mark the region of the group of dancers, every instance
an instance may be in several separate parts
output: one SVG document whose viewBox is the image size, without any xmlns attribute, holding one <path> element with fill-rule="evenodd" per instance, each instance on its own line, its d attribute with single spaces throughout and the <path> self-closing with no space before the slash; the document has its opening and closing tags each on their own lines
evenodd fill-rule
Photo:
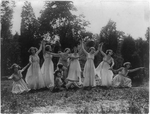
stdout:
<svg viewBox="0 0 150 114">
<path fill-rule="evenodd" d="M 46 41 L 43 40 L 40 45 L 40 47 L 38 50 L 36 47 L 32 47 L 27 51 L 31 54 L 29 57 L 29 62 L 22 70 L 19 65 L 15 64 L 14 64 L 9 68 L 14 70 L 14 73 L 7 79 L 13 79 L 13 82 L 12 93 L 20 93 L 27 92 L 31 90 L 35 90 L 47 87 L 51 90 L 56 90 L 54 89 L 61 90 L 70 88 L 73 86 L 80 88 L 85 87 L 94 87 L 98 84 L 96 84 L 96 80 L 100 81 L 100 86 L 115 87 L 131 87 L 132 83 L 130 78 L 127 77 L 128 73 L 136 71 L 144 68 L 145 67 L 141 67 L 130 70 L 131 64 L 130 62 L 125 62 L 122 67 L 117 70 L 112 69 L 115 63 L 114 64 L 114 59 L 112 58 L 113 52 L 111 49 L 107 50 L 105 54 L 102 49 L 103 45 L 103 43 L 99 44 L 98 48 L 96 51 L 94 47 L 91 47 L 89 53 L 85 50 L 83 41 L 80 42 L 83 51 L 86 55 L 86 61 L 83 72 L 83 76 L 82 73 L 79 60 L 80 57 L 78 53 L 78 47 L 74 47 L 73 54 L 69 48 L 65 48 L 64 52 L 53 53 L 52 50 L 51 46 L 46 44 Z M 94 61 L 94 57 L 100 52 L 103 56 L 103 61 L 99 64 L 97 68 L 95 68 Z M 59 59 L 56 70 L 54 72 L 54 65 L 52 59 L 52 57 L 59 57 Z M 43 52 L 44 62 L 41 68 L 39 63 L 40 59 L 38 55 L 41 51 Z M 25 82 L 23 79 L 22 72 L 26 70 L 24 69 L 28 69 L 25 78 Z M 114 73 L 118 73 L 116 74 L 114 78 Z"/>
</svg>

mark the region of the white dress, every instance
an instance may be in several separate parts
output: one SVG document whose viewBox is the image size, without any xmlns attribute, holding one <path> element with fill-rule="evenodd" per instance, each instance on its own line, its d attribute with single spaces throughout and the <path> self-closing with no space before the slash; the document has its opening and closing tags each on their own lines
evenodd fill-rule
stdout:
<svg viewBox="0 0 150 114">
<path fill-rule="evenodd" d="M 69 67 L 69 70 L 67 79 L 68 81 L 79 82 L 81 85 L 81 69 L 79 61 L 79 59 L 71 59 Z M 73 54 L 72 54 L 71 53 L 71 57 L 79 57 L 78 53 L 77 55 Z"/>
<path fill-rule="evenodd" d="M 54 87 L 54 65 L 52 61 L 52 55 L 47 53 L 45 53 L 44 56 L 44 62 L 41 69 L 42 72 L 45 85 L 45 87 L 49 88 L 50 87 Z"/>
<path fill-rule="evenodd" d="M 111 59 L 108 61 L 107 62 L 106 57 L 104 57 L 102 62 L 100 63 L 96 69 L 96 73 L 99 77 L 101 80 L 101 86 L 111 86 L 112 84 L 112 79 L 114 74 L 113 73 L 111 70 L 108 69 L 110 69 Z"/>
<path fill-rule="evenodd" d="M 113 79 L 113 86 L 116 87 L 131 87 L 132 86 L 131 82 L 132 82 L 130 78 L 127 77 L 129 76 L 127 76 L 129 71 L 128 69 L 127 73 L 123 67 L 122 71 L 119 72 Z"/>
<path fill-rule="evenodd" d="M 94 54 L 90 55 L 92 54 L 88 53 L 87 58 L 87 60 L 85 64 L 83 74 L 84 78 L 83 85 L 84 87 L 89 86 L 94 87 L 92 86 L 96 86 L 95 73 L 96 75 L 95 70 L 94 61 L 93 63 L 94 59 Z"/>
<path fill-rule="evenodd" d="M 45 83 L 44 82 L 42 73 L 40 68 L 39 61 L 40 60 L 37 54 L 35 55 L 30 55 L 29 62 L 30 60 L 31 64 L 27 71 L 26 78 L 25 77 L 26 82 L 28 85 L 30 89 L 37 89 L 44 88 L 45 87 Z"/>
<path fill-rule="evenodd" d="M 21 70 L 19 70 L 18 73 L 18 75 L 14 74 L 11 75 L 11 77 L 14 81 L 13 82 L 12 89 L 12 93 L 19 94 L 17 93 L 21 93 L 25 91 L 28 92 L 30 90 L 27 86 L 27 85 L 23 79 L 22 78 Z"/>
</svg>

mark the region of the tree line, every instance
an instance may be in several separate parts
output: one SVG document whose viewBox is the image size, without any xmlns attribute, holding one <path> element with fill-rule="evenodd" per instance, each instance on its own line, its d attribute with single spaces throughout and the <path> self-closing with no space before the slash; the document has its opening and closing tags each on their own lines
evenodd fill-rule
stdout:
<svg viewBox="0 0 150 114">
<path fill-rule="evenodd" d="M 100 30 L 99 34 L 93 34 L 92 32 L 86 31 L 85 27 L 91 24 L 87 20 L 86 22 L 84 14 L 78 16 L 73 14 L 73 12 L 77 11 L 76 7 L 74 6 L 73 2 L 69 1 L 46 1 L 43 10 L 41 10 L 39 18 L 36 18 L 32 7 L 30 2 L 26 1 L 24 3 L 21 14 L 21 19 L 20 36 L 16 31 L 16 35 L 12 35 L 11 30 L 12 30 L 12 26 L 13 10 L 15 6 L 15 2 L 9 1 L 2 1 L 1 6 L 2 6 L 1 11 L 1 26 L 2 24 L 1 31 L 2 29 L 1 36 L 1 55 L 2 76 L 10 75 L 10 71 L 8 69 L 12 63 L 17 63 L 21 65 L 21 66 L 25 66 L 28 62 L 29 56 L 28 49 L 32 46 L 38 47 L 43 35 L 49 32 L 51 37 L 55 41 L 54 35 L 59 35 L 59 41 L 54 42 L 52 45 L 53 51 L 56 53 L 61 50 L 62 52 L 65 48 L 69 48 L 72 50 L 74 46 L 78 46 L 80 39 L 84 39 L 85 43 L 85 47 L 88 51 L 91 46 L 97 47 L 99 43 L 104 42 L 104 52 L 108 49 L 113 49 L 114 53 L 113 57 L 115 61 L 115 65 L 114 68 L 118 68 L 122 66 L 123 62 L 130 61 L 133 68 L 141 66 L 145 66 L 148 70 L 149 66 L 149 26 L 145 32 L 146 41 L 141 38 L 135 39 L 130 35 L 125 35 L 125 33 L 116 29 L 116 22 L 110 19 L 106 25 Z M 139 80 L 148 78 L 148 71 L 145 72 L 137 72 L 131 75 L 135 76 L 130 78 Z M 82 69 L 86 59 L 80 47 L 78 47 L 81 58 L 80 61 Z M 94 62 L 96 67 L 102 60 L 102 57 L 99 53 L 95 58 Z M 54 63 L 56 68 L 58 58 L 53 58 Z M 43 61 L 42 52 L 40 55 L 41 61 L 41 65 Z"/>
</svg>

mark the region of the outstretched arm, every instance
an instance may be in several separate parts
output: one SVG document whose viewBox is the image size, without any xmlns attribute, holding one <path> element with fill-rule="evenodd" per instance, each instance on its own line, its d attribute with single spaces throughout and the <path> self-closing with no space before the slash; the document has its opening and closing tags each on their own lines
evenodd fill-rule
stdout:
<svg viewBox="0 0 150 114">
<path fill-rule="evenodd" d="M 99 43 L 98 50 L 93 54 L 96 55 L 99 53 L 100 49 L 100 45 Z"/>
<path fill-rule="evenodd" d="M 138 68 L 137 68 L 129 70 L 130 74 L 132 72 L 138 71 L 136 70 L 144 69 L 144 67 L 140 67 Z"/>
<path fill-rule="evenodd" d="M 87 56 L 88 54 L 89 53 L 85 50 L 84 46 L 83 41 L 81 41 L 81 46 L 83 51 Z"/>
<path fill-rule="evenodd" d="M 60 57 L 60 53 L 56 53 L 46 52 L 49 54 L 53 55 L 55 57 Z"/>
<path fill-rule="evenodd" d="M 13 74 L 9 77 L 8 78 L 8 79 L 12 79 L 13 78 Z"/>
<path fill-rule="evenodd" d="M 116 70 L 115 70 L 111 68 L 108 70 L 111 70 L 116 73 L 117 73 L 123 69 L 123 67 L 120 68 Z"/>
<path fill-rule="evenodd" d="M 106 55 L 103 51 L 102 49 L 103 45 L 103 42 L 100 47 L 100 51 L 103 56 L 107 56 Z"/>
<path fill-rule="evenodd" d="M 41 52 L 42 48 L 43 40 L 40 45 L 40 47 L 38 51 L 35 53 L 38 54 Z"/>
<path fill-rule="evenodd" d="M 30 63 L 28 63 L 21 71 L 20 69 L 21 72 L 25 71 L 26 68 L 30 65 L 32 64 Z"/>
</svg>

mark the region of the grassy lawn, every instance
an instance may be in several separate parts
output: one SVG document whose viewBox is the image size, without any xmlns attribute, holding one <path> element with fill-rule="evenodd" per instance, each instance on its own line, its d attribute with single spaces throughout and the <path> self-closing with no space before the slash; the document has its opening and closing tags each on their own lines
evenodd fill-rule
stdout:
<svg viewBox="0 0 150 114">
<path fill-rule="evenodd" d="M 0 84 L 2 84 L 1 88 L 2 90 L 1 94 L 2 102 L 1 109 L 2 113 L 119 113 L 136 113 L 134 114 L 141 113 L 148 113 L 149 106 L 149 92 L 148 88 L 144 87 L 121 88 L 105 88 L 99 87 L 83 89 L 68 90 L 68 91 L 65 90 L 61 92 L 53 92 L 53 93 L 48 90 L 40 90 L 19 95 L 15 95 L 11 93 L 11 87 L 12 81 L 5 80 Z"/>
</svg>

